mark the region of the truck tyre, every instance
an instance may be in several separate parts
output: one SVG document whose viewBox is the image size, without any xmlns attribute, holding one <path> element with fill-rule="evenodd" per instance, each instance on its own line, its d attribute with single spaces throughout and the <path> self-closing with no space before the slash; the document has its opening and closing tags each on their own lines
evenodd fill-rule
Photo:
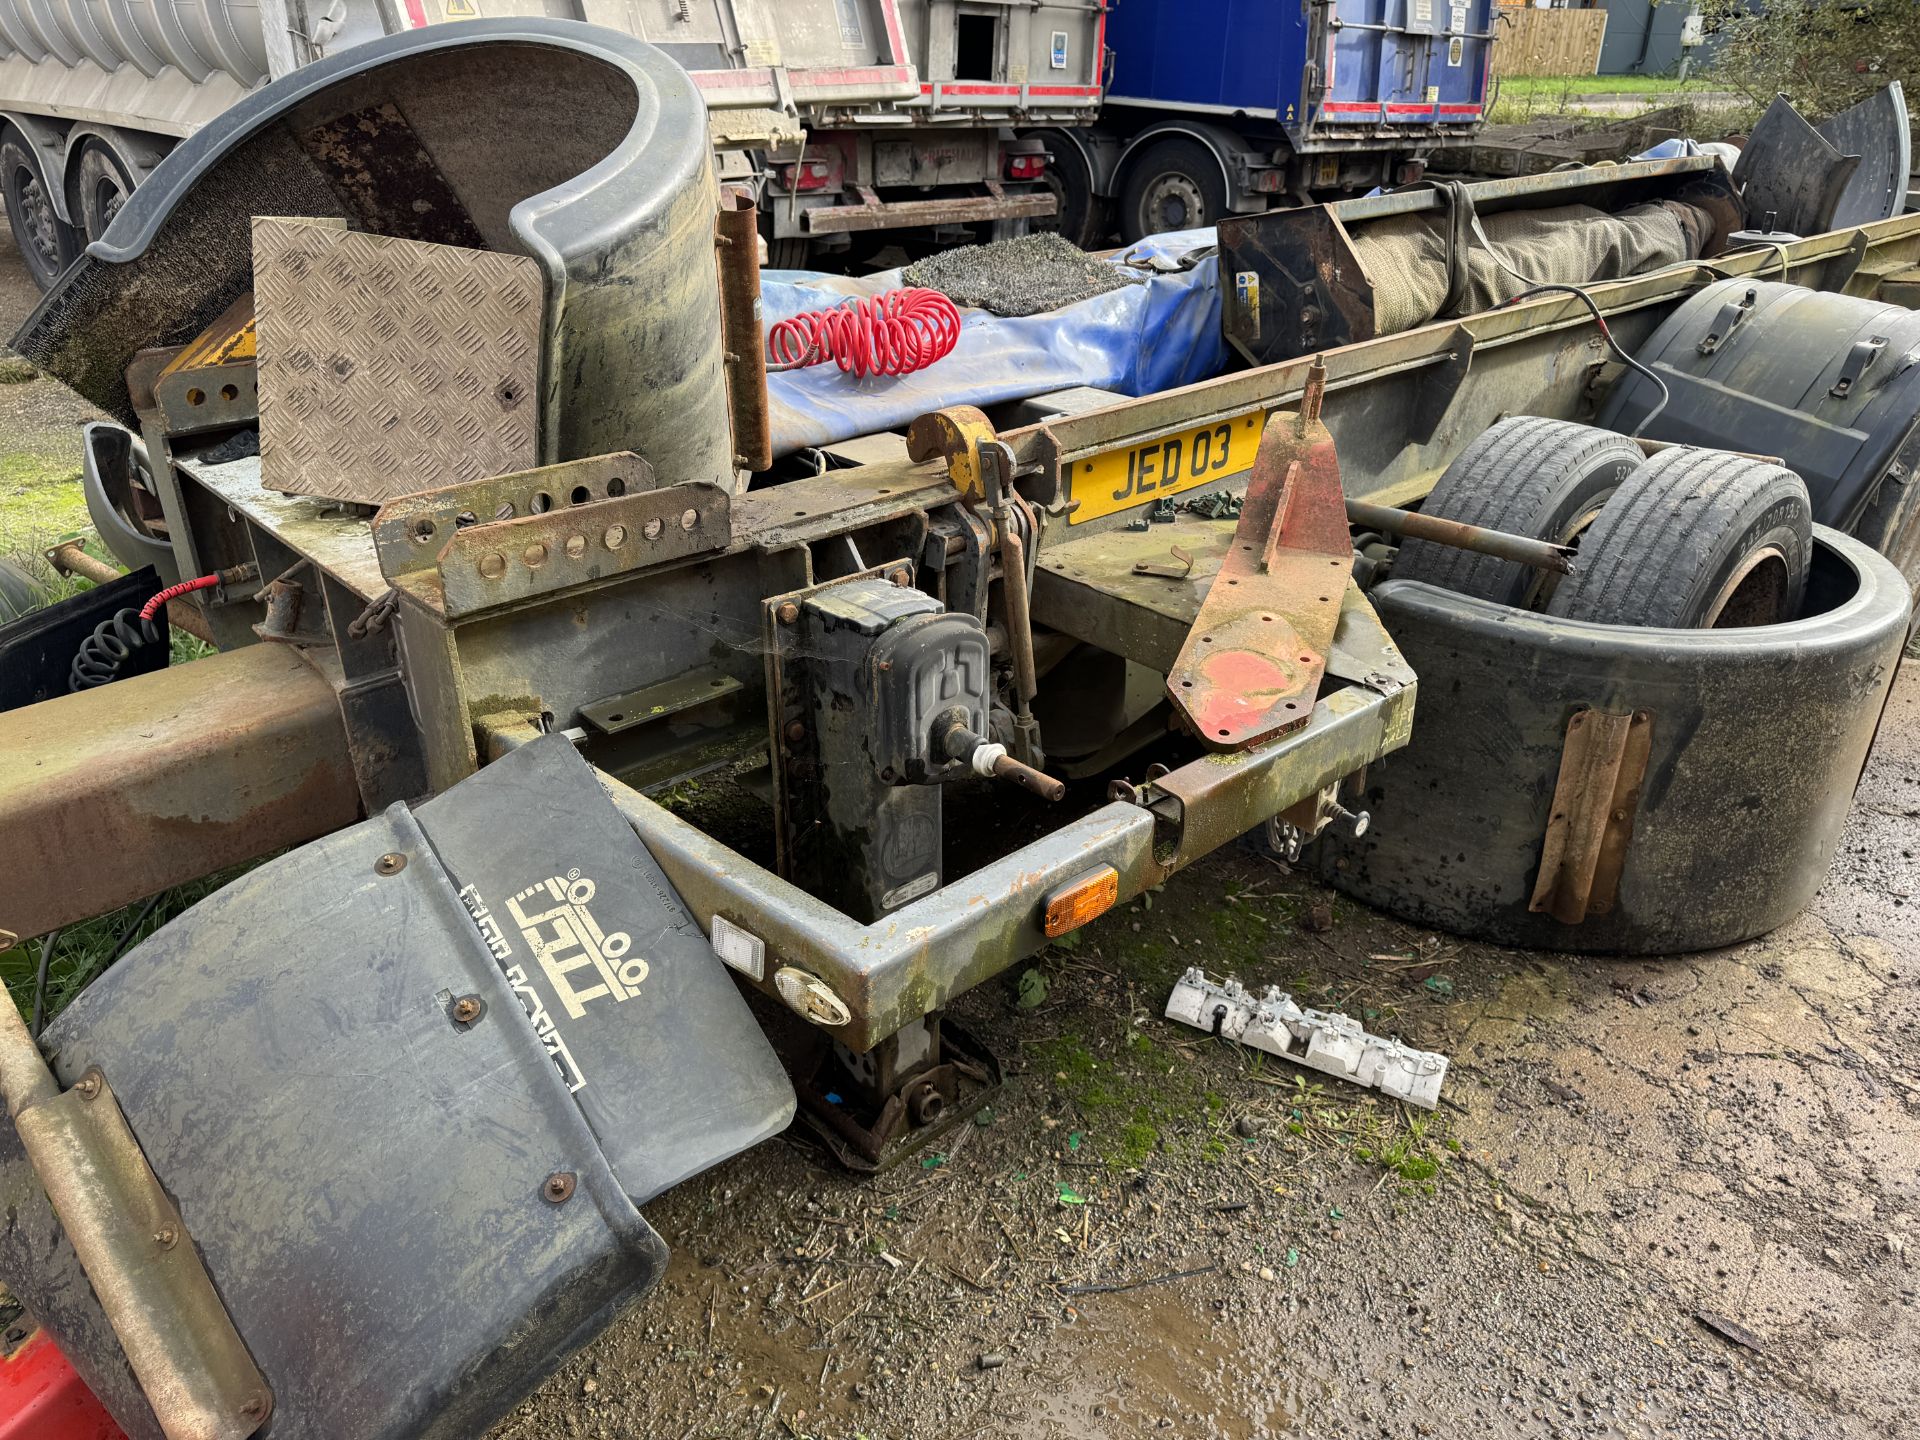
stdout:
<svg viewBox="0 0 1920 1440">
<path fill-rule="evenodd" d="M 1721 451 L 1678 448 L 1658 453 L 1626 478 L 1584 538 L 1574 574 L 1561 581 L 1548 605 L 1548 614 L 1604 624 L 1674 628 L 1728 628 L 1778 623 L 1795 617 L 1803 597 L 1811 555 L 1811 504 L 1805 482 L 1784 467 Z"/>
<path fill-rule="evenodd" d="M 120 162 L 106 145 L 94 140 L 89 140 L 83 144 L 75 172 L 75 203 L 73 209 L 83 246 L 100 239 L 134 188 L 134 183 Z"/>
<path fill-rule="evenodd" d="M 1034 218 L 1030 224 L 1034 231 L 1055 231 L 1082 249 L 1097 248 L 1105 239 L 1110 222 L 1110 202 L 1094 193 L 1094 179 L 1086 157 L 1079 147 L 1059 130 L 1046 129 L 1024 132 L 1021 138 L 1040 139 L 1047 147 L 1050 157 L 1042 177 L 1056 200 L 1057 210 L 1054 216 Z"/>
<path fill-rule="evenodd" d="M 1150 234 L 1212 226 L 1227 213 L 1226 187 L 1220 161 L 1203 143 L 1186 137 L 1171 137 L 1152 143 L 1130 161 L 1121 191 L 1120 224 L 1123 242 L 1131 244 Z"/>
<path fill-rule="evenodd" d="M 44 292 L 79 251 L 72 229 L 57 215 L 42 167 L 32 147 L 16 130 L 8 129 L 0 139 L 0 199 L 4 200 L 7 220 L 16 245 L 35 285 Z"/>
<path fill-rule="evenodd" d="M 766 268 L 781 270 L 797 270 L 806 268 L 810 250 L 810 241 L 804 237 L 781 237 L 769 239 Z"/>
<path fill-rule="evenodd" d="M 1577 542 L 1624 479 L 1644 462 L 1639 446 L 1623 436 L 1572 422 L 1520 415 L 1498 422 L 1470 444 L 1449 466 L 1422 505 L 1423 513 L 1561 544 Z M 1507 559 L 1411 538 L 1401 546 L 1391 571 L 1396 578 L 1421 581 L 1467 596 L 1520 608 L 1537 608 L 1552 591 L 1543 582 L 1560 578 Z"/>
<path fill-rule="evenodd" d="M 20 566 L 9 560 L 0 559 L 0 624 L 6 624 L 44 606 L 47 599 L 45 590 L 37 580 Z"/>
</svg>

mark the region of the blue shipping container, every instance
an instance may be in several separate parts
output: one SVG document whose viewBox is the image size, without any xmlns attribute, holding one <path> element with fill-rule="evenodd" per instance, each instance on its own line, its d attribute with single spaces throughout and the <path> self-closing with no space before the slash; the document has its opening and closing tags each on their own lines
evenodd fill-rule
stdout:
<svg viewBox="0 0 1920 1440">
<path fill-rule="evenodd" d="M 1105 40 L 1115 59 L 1105 103 L 1274 121 L 1300 152 L 1379 133 L 1404 141 L 1410 131 L 1423 131 L 1444 144 L 1448 132 L 1477 125 L 1482 116 L 1495 0 L 1112 0 Z"/>
</svg>

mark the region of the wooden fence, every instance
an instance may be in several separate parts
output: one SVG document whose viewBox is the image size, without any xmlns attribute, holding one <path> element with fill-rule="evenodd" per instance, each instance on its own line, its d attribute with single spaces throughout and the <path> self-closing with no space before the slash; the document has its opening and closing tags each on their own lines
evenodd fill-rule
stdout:
<svg viewBox="0 0 1920 1440">
<path fill-rule="evenodd" d="M 1492 76 L 1575 76 L 1596 74 L 1608 13 L 1602 9 L 1542 9 L 1502 4 L 1495 7 L 1495 35 L 1491 68 Z"/>
</svg>

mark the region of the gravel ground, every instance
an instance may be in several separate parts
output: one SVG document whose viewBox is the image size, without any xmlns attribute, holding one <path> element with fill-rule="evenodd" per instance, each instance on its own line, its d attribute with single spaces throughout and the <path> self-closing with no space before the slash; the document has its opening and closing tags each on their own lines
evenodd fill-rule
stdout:
<svg viewBox="0 0 1920 1440">
<path fill-rule="evenodd" d="M 1139 282 L 1117 266 L 1090 257 L 1056 233 L 1036 232 L 1009 240 L 950 249 L 913 264 L 902 273 L 903 284 L 939 290 L 960 305 L 981 308 L 1002 316 L 1025 316 L 1047 311 Z"/>
<path fill-rule="evenodd" d="M 1012 1072 L 988 1123 L 959 1129 L 935 1153 L 870 1182 L 848 1177 L 796 1140 L 774 1142 L 686 1184 L 647 1210 L 675 1253 L 663 1284 L 500 1425 L 493 1439 L 704 1437 L 1254 1437 L 1573 1436 L 1820 1440 L 1911 1433 L 1910 1398 L 1920 1373 L 1913 1256 L 1920 1121 L 1920 1067 L 1912 1060 L 1920 938 L 1911 903 L 1920 882 L 1920 671 L 1900 678 L 1834 874 L 1811 910 L 1762 940 L 1701 957 L 1611 962 L 1495 949 L 1400 925 L 1245 852 L 1220 853 L 1041 961 L 1046 999 L 1022 1010 L 1013 976 L 972 993 L 958 1012 Z M 1195 960 L 1253 983 L 1277 983 L 1455 1057 L 1445 1104 L 1427 1117 L 1158 1020 L 1174 976 Z M 1724 1338 L 1708 1319 L 1745 1327 L 1759 1352 Z"/>
</svg>

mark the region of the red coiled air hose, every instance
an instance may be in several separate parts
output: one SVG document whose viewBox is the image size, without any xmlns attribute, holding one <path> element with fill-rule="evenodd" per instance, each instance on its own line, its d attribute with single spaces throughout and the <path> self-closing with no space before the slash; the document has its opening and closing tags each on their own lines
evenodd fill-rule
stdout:
<svg viewBox="0 0 1920 1440">
<path fill-rule="evenodd" d="M 162 590 L 146 602 L 139 612 L 139 619 L 143 621 L 151 620 L 161 607 L 173 598 L 220 584 L 220 575 L 207 575 L 175 584 Z"/>
<path fill-rule="evenodd" d="M 956 346 L 962 324 L 958 309 L 948 297 L 937 291 L 906 287 L 852 300 L 830 309 L 802 313 L 776 323 L 767 336 L 771 368 L 784 371 L 834 360 L 842 371 L 861 378 L 871 374 L 895 376 L 922 369 L 949 354 Z"/>
</svg>

